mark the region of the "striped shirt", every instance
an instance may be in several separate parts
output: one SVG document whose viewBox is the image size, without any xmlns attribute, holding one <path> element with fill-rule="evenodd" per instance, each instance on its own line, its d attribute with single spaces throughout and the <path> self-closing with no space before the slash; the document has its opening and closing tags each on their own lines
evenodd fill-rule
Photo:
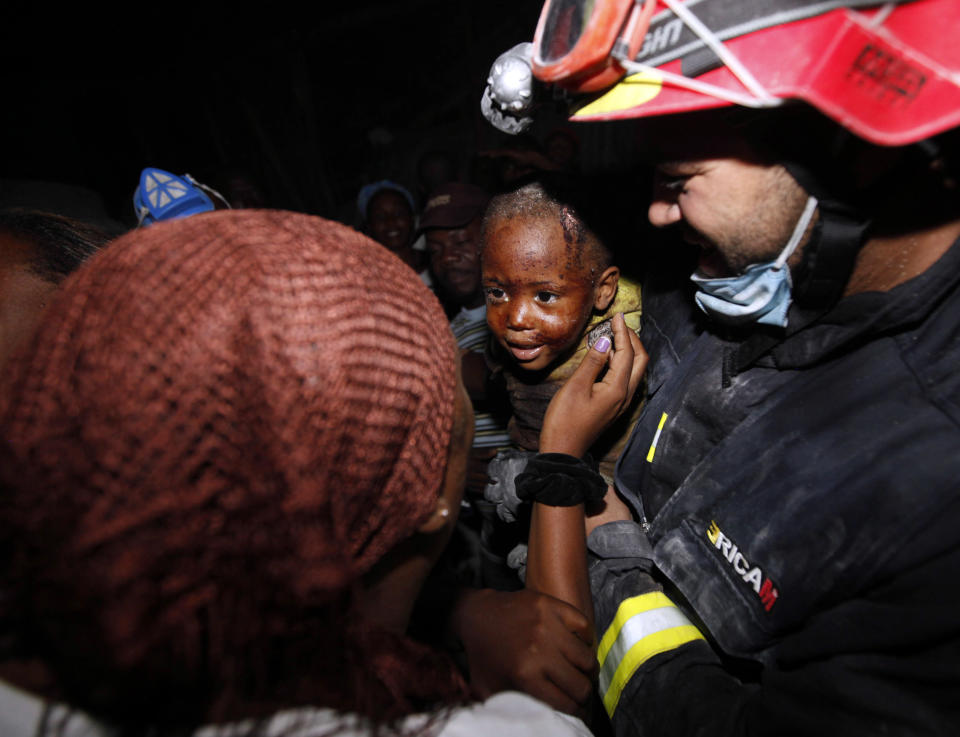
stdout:
<svg viewBox="0 0 960 737">
<path fill-rule="evenodd" d="M 486 304 L 472 309 L 463 308 L 452 320 L 450 326 L 459 348 L 482 354 L 491 335 L 486 321 Z M 510 446 L 510 438 L 505 425 L 488 412 L 475 412 L 475 430 L 473 448 L 494 448 Z"/>
</svg>

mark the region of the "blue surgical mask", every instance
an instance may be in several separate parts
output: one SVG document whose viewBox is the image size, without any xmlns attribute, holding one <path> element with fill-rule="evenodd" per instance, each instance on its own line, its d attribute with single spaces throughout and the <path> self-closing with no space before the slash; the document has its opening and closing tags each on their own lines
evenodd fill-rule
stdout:
<svg viewBox="0 0 960 737">
<path fill-rule="evenodd" d="M 699 287 L 695 297 L 696 303 L 705 313 L 719 322 L 730 325 L 740 325 L 756 323 L 787 327 L 787 314 L 791 301 L 792 282 L 789 268 L 786 264 L 802 238 L 816 210 L 818 200 L 810 196 L 788 242 L 774 261 L 748 266 L 743 273 L 732 277 L 718 278 L 706 278 L 693 274 L 690 279 Z"/>
</svg>

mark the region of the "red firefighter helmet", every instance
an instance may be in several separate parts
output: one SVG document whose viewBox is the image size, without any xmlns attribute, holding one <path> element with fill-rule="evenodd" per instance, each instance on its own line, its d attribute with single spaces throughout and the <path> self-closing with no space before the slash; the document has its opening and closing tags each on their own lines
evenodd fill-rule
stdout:
<svg viewBox="0 0 960 737">
<path fill-rule="evenodd" d="M 758 108 L 777 106 L 790 99 L 804 100 L 861 138 L 883 145 L 905 145 L 960 125 L 960 48 L 955 35 L 960 26 L 960 3 L 955 0 L 914 0 L 882 4 L 869 0 L 546 0 L 533 44 L 532 72 L 541 82 L 553 83 L 575 93 L 594 93 L 576 101 L 571 121 L 591 121 L 655 116 L 738 104 Z"/>
</svg>

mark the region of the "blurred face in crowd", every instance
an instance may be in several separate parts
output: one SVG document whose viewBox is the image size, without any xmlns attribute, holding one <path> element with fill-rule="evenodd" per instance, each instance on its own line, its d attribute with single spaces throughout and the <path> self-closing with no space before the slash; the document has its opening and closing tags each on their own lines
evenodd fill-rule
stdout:
<svg viewBox="0 0 960 737">
<path fill-rule="evenodd" d="M 34 257 L 33 248 L 30 244 L 0 231 L 0 371 L 15 351 L 29 339 L 38 324 L 48 301 L 57 289 L 57 285 L 42 278 L 30 270 L 29 265 Z"/>
<path fill-rule="evenodd" d="M 619 272 L 615 267 L 610 267 L 597 277 L 591 275 L 589 265 L 574 251 L 585 247 L 569 242 L 557 217 L 516 217 L 488 224 L 482 256 L 482 283 L 486 299 L 488 325 L 499 343 L 521 368 L 531 371 L 539 371 L 562 361 L 577 348 L 594 309 L 606 310 L 615 295 Z"/>
<path fill-rule="evenodd" d="M 561 132 L 555 132 L 546 140 L 546 153 L 548 158 L 555 163 L 562 169 L 566 169 L 572 167 L 575 162 L 577 155 L 577 150 L 576 145 L 573 139 L 567 135 Z"/>
<path fill-rule="evenodd" d="M 477 217 L 465 226 L 458 228 L 432 228 L 427 230 L 425 235 L 426 245 L 432 271 L 445 296 L 454 304 L 470 308 L 479 306 L 483 301 L 483 293 L 481 289 L 480 248 L 481 218 Z"/>
<path fill-rule="evenodd" d="M 404 249 L 410 245 L 414 227 L 413 213 L 405 197 L 395 190 L 383 189 L 371 198 L 368 206 L 367 219 L 367 229 L 370 236 L 389 250 L 396 252 Z"/>
</svg>

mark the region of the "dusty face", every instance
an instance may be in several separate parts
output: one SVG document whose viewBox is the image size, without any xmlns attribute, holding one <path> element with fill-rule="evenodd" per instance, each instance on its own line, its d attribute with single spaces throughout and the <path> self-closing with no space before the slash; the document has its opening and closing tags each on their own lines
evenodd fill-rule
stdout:
<svg viewBox="0 0 960 737">
<path fill-rule="evenodd" d="M 651 223 L 658 228 L 680 223 L 685 240 L 700 247 L 700 257 L 697 270 L 704 277 L 722 277 L 742 273 L 747 266 L 775 259 L 788 240 L 805 205 L 808 196 L 782 165 L 772 165 L 758 162 L 744 149 L 739 155 L 719 158 L 700 158 L 669 161 L 658 165 L 654 195 L 648 214 Z M 799 247 L 789 262 L 792 266 L 800 261 Z"/>
<path fill-rule="evenodd" d="M 385 189 L 377 193 L 369 202 L 367 217 L 367 230 L 372 238 L 393 252 L 399 251 L 410 245 L 414 225 L 413 214 L 405 197 L 395 190 Z"/>
<path fill-rule="evenodd" d="M 480 282 L 480 219 L 478 218 L 462 228 L 434 228 L 427 230 L 425 238 L 432 271 L 446 296 L 459 305 L 470 307 L 479 306 L 483 300 Z"/>
<path fill-rule="evenodd" d="M 542 370 L 565 358 L 577 347 L 598 298 L 592 278 L 577 257 L 578 245 L 565 239 L 565 233 L 557 219 L 517 217 L 493 223 L 488 229 L 482 256 L 482 282 L 487 304 L 487 322 L 494 336 L 521 368 L 532 371 Z"/>
</svg>

